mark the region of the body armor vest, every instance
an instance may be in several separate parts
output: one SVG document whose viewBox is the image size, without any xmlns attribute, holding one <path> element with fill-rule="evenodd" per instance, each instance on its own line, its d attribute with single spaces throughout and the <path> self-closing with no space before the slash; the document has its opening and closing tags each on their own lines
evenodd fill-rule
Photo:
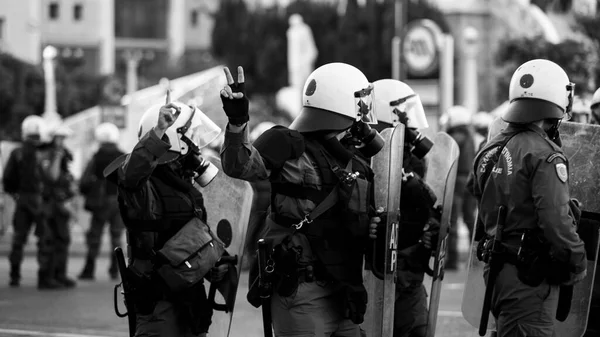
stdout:
<svg viewBox="0 0 600 337">
<path fill-rule="evenodd" d="M 134 210 L 128 209 L 120 197 L 119 200 L 119 206 L 123 220 L 128 232 L 129 244 L 131 246 L 133 256 L 137 258 L 150 259 L 153 255 L 153 251 L 159 250 L 163 246 L 165 242 L 175 234 L 189 221 L 200 212 L 202 221 L 206 222 L 206 212 L 204 206 L 202 194 L 193 187 L 188 191 L 182 191 L 175 188 L 160 179 L 152 176 L 149 180 L 156 192 L 157 196 L 156 200 L 150 192 L 147 201 L 148 210 L 137 210 L 143 212 L 148 211 L 152 204 L 159 203 L 161 211 L 160 217 L 156 219 L 145 219 L 143 214 L 136 215 Z"/>
<path fill-rule="evenodd" d="M 297 231 L 307 236 L 312 251 L 318 262 L 315 268 L 317 274 L 325 275 L 325 278 L 357 284 L 362 283 L 362 264 L 364 251 L 367 243 L 368 214 L 372 193 L 372 172 L 368 164 L 354 155 L 352 162 L 352 173 L 359 171 L 360 175 L 357 179 L 356 190 L 360 195 L 352 196 L 361 200 L 357 203 L 368 206 L 362 211 L 351 210 L 348 206 L 349 201 L 340 194 L 340 198 L 335 205 L 310 223 L 305 225 Z M 315 168 L 321 179 L 322 190 L 285 183 L 272 183 L 272 203 L 275 193 L 291 197 L 308 199 L 318 205 L 329 195 L 334 188 L 339 188 L 339 179 L 333 169 L 344 169 L 347 165 L 338 161 L 317 141 L 305 138 L 306 151 L 316 166 Z M 282 216 L 272 211 L 271 219 L 280 226 L 289 227 L 300 222 L 301 219 L 293 219 Z M 271 210 L 278 209 L 271 206 Z"/>
</svg>

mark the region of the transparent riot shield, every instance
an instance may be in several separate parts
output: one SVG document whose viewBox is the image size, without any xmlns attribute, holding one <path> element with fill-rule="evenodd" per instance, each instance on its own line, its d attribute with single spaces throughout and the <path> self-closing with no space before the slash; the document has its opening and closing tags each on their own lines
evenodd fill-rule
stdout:
<svg viewBox="0 0 600 337">
<path fill-rule="evenodd" d="M 441 216 L 438 245 L 434 255 L 432 284 L 431 286 L 427 330 L 426 337 L 432 337 L 435 335 L 436 326 L 439 303 L 441 292 L 441 287 L 444 276 L 444 264 L 446 253 L 448 236 L 450 229 L 450 221 L 456 177 L 459 153 L 459 148 L 454 139 L 444 132 L 438 132 L 433 139 L 434 145 L 425 158 L 427 162 L 427 170 L 424 178 L 426 183 L 434 192 L 437 198 L 436 207 L 441 207 Z"/>
<path fill-rule="evenodd" d="M 600 126 L 567 122 L 563 122 L 560 129 L 563 150 L 569 161 L 569 185 L 571 197 L 579 200 L 582 205 L 582 220 L 578 229 L 579 236 L 584 240 L 588 260 L 587 275 L 585 279 L 574 286 L 569 315 L 564 321 L 556 321 L 556 336 L 575 337 L 584 336 L 587 324 L 597 263 L 600 238 L 600 172 L 598 168 L 600 164 L 600 147 L 598 146 L 600 138 Z M 464 292 L 462 306 L 463 317 L 474 327 L 478 327 L 481 315 L 485 290 L 483 271 L 484 264 L 476 259 L 477 242 L 473 241 L 469 259 L 467 282 L 464 288 L 470 290 Z M 507 124 L 498 117 L 490 126 L 489 140 L 506 128 Z M 495 322 L 490 314 L 488 330 L 495 329 Z"/>
<path fill-rule="evenodd" d="M 381 136 L 385 139 L 385 146 L 372 160 L 371 165 L 375 174 L 375 204 L 377 208 L 383 208 L 387 214 L 385 227 L 387 231 L 377 233 L 385 237 L 385 241 L 379 240 L 374 244 L 373 253 L 370 257 L 371 261 L 366 261 L 366 269 L 364 273 L 364 282 L 368 295 L 368 304 L 364 323 L 360 326 L 365 330 L 367 337 L 393 336 L 396 268 L 400 209 L 400 196 L 402 180 L 404 125 L 400 124 L 395 127 L 386 129 L 381 132 Z"/>
<path fill-rule="evenodd" d="M 219 287 L 209 287 L 210 282 L 206 282 L 209 295 L 213 294 L 216 309 L 213 314 L 212 323 L 207 334 L 214 337 L 224 337 L 229 336 L 236 297 L 237 288 L 242 270 L 242 262 L 247 228 L 252 204 L 253 190 L 248 182 L 228 177 L 222 170 L 220 160 L 216 158 L 210 158 L 211 162 L 219 168 L 219 172 L 213 181 L 207 186 L 203 188 L 196 185 L 203 195 L 205 207 L 207 212 L 207 221 L 212 231 L 225 243 L 227 252 L 232 257 L 231 262 L 237 255 L 236 264 L 229 263 L 229 271 L 226 278 Z"/>
</svg>

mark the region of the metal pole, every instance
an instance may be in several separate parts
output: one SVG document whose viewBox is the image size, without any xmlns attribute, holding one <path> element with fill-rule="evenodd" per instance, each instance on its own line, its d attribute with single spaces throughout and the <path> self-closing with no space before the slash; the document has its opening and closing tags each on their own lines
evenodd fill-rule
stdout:
<svg viewBox="0 0 600 337">
<path fill-rule="evenodd" d="M 406 0 L 395 0 L 394 7 L 394 27 L 395 35 L 392 41 L 392 78 L 394 79 L 401 80 L 406 78 L 404 63 L 401 51 L 401 47 L 402 43 L 401 38 L 403 33 L 403 29 L 407 18 L 407 4 Z"/>
</svg>

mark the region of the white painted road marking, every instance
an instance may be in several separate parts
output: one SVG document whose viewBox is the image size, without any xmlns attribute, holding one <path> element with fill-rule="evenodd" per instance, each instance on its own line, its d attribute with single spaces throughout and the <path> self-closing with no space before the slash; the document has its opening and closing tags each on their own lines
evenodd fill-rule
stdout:
<svg viewBox="0 0 600 337">
<path fill-rule="evenodd" d="M 16 329 L 4 329 L 0 328 L 0 334 L 7 334 L 17 336 L 34 336 L 57 337 L 109 337 L 111 336 L 89 335 L 85 334 L 67 333 L 57 333 L 41 331 L 24 330 Z"/>
</svg>

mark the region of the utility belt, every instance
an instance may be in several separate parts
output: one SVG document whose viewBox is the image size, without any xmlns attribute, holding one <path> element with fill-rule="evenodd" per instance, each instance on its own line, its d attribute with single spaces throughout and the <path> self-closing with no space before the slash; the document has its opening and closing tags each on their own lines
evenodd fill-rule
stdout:
<svg viewBox="0 0 600 337">
<path fill-rule="evenodd" d="M 521 236 L 521 240 L 516 252 L 508 247 L 505 243 L 502 243 L 502 250 L 493 257 L 498 259 L 501 263 L 508 263 L 513 265 L 517 268 L 519 280 L 525 284 L 534 287 L 539 286 L 545 279 L 549 284 L 556 285 L 560 285 L 569 279 L 571 269 L 567 263 L 555 260 L 549 255 L 549 244 L 547 244 L 539 232 L 532 230 L 525 230 L 520 232 Z M 487 263 L 489 262 L 492 254 L 491 248 L 494 238 L 491 236 L 487 236 L 480 241 L 477 250 L 477 260 Z"/>
</svg>

